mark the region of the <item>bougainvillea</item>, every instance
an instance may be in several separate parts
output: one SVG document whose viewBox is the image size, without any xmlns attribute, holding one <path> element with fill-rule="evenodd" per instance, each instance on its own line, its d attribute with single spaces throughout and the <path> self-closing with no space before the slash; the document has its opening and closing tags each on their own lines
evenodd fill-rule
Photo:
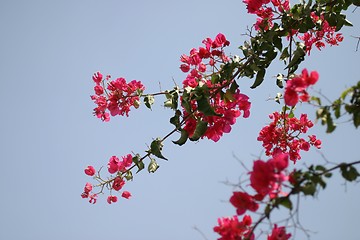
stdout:
<svg viewBox="0 0 360 240">
<path fill-rule="evenodd" d="M 93 80 L 96 85 L 94 88 L 95 95 L 92 95 L 91 98 L 97 106 L 94 110 L 94 115 L 106 122 L 110 120 L 110 115 L 113 116 L 119 115 L 124 116 L 124 115 L 128 116 L 130 111 L 130 107 L 138 108 L 139 104 L 139 97 L 145 89 L 143 85 L 140 81 L 133 80 L 130 82 L 128 84 L 124 78 L 118 78 L 112 81 L 109 75 L 104 79 L 102 74 L 100 72 L 96 72 L 93 76 Z"/>
<path fill-rule="evenodd" d="M 251 233 L 251 229 L 252 219 L 249 215 L 245 215 L 240 223 L 237 216 L 233 216 L 232 218 L 219 218 L 218 221 L 218 226 L 214 226 L 214 231 L 218 233 L 221 237 L 220 236 L 219 240 L 237 240 L 248 239 L 252 240 L 255 238 L 254 237 Z"/>
<path fill-rule="evenodd" d="M 308 119 L 306 114 L 302 114 L 299 119 L 287 113 L 275 112 L 268 117 L 273 120 L 269 125 L 264 127 L 260 132 L 257 140 L 263 142 L 263 146 L 265 149 L 265 155 L 270 156 L 279 152 L 288 153 L 291 160 L 295 162 L 300 159 L 301 159 L 300 150 L 307 151 L 309 150 L 310 146 L 314 146 L 317 148 L 321 148 L 321 141 L 317 139 L 315 135 L 309 135 L 307 140 L 301 137 L 301 134 L 306 134 L 309 128 L 313 127 L 313 123 Z"/>
<path fill-rule="evenodd" d="M 330 171 L 340 168 L 343 176 L 347 181 L 353 181 L 360 175 L 352 165 L 360 163 L 360 161 L 348 164 L 344 163 L 328 169 L 320 165 L 308 167 L 307 171 L 297 170 L 289 171 L 289 165 L 293 166 L 301 157 L 301 151 L 309 151 L 312 146 L 319 149 L 322 143 L 315 135 L 305 135 L 314 125 L 306 113 L 301 113 L 299 117 L 294 116 L 297 105 L 311 101 L 309 88 L 318 82 L 319 76 L 317 71 L 308 72 L 305 68 L 297 75 L 299 66 L 310 53 L 314 45 L 320 50 L 327 44 L 334 46 L 343 41 L 343 34 L 336 32 L 346 25 L 351 25 L 339 11 L 346 10 L 351 3 L 338 1 L 332 2 L 330 7 L 324 2 L 302 2 L 291 7 L 289 0 L 243 0 L 249 13 L 258 16 L 253 26 L 257 34 L 249 30 L 250 39 L 240 46 L 243 56 L 228 56 L 224 49 L 230 45 L 230 41 L 221 32 L 213 39 L 208 37 L 202 41 L 203 45 L 180 56 L 180 70 L 187 74 L 180 87 L 176 85 L 173 89 L 154 93 L 144 93 L 145 88 L 141 82 L 136 80 L 128 82 L 122 77 L 111 80 L 110 74 L 105 77 L 99 72 L 94 73 L 92 78 L 95 85 L 94 90 L 95 94 L 90 97 L 95 102 L 94 115 L 103 121 L 108 122 L 111 116 L 128 116 L 131 108 L 138 108 L 142 102 L 151 109 L 155 96 L 165 96 L 164 107 L 174 110 L 174 116 L 169 119 L 174 129 L 163 137 L 154 138 L 143 156 L 133 153 L 121 157 L 111 156 L 107 164 L 107 172 L 111 175 L 104 177 L 100 174 L 102 167 L 97 172 L 93 166 L 86 166 L 84 173 L 95 180 L 97 184 L 87 183 L 81 196 L 93 204 L 97 202 L 98 196 L 108 189 L 107 203 L 112 204 L 118 201 L 117 193 L 123 198 L 128 199 L 132 197 L 131 193 L 123 190 L 127 181 L 133 180 L 133 171 L 139 172 L 145 168 L 145 160 L 149 161 L 147 168 L 149 173 L 154 173 L 159 167 L 155 158 L 169 160 L 161 153 L 165 140 L 175 133 L 180 133 L 180 138 L 172 143 L 182 146 L 187 140 L 196 141 L 206 138 L 217 143 L 225 133 L 229 133 L 239 117 L 249 118 L 251 105 L 249 97 L 240 90 L 237 80 L 246 77 L 255 80 L 251 88 L 256 88 L 264 81 L 266 70 L 277 56 L 285 65 L 284 72 L 277 74 L 276 84 L 284 92 L 276 94 L 275 101 L 283 104 L 280 110 L 269 115 L 271 122 L 260 130 L 257 140 L 261 142 L 268 160 L 256 159 L 248 173 L 247 185 L 248 191 L 242 186 L 232 194 L 229 201 L 236 209 L 236 216 L 218 218 L 218 225 L 212 229 L 220 235 L 220 240 L 255 239 L 255 230 L 261 222 L 270 219 L 270 213 L 281 206 L 291 211 L 293 207 L 291 196 L 296 194 L 313 195 L 319 187 L 325 188 L 324 177 L 331 177 Z M 279 226 L 269 221 L 272 231 L 267 232 L 267 240 L 288 240 L 292 235 L 286 231 L 286 226 Z M 239 217 L 247 212 L 259 214 L 259 221 L 253 222 L 251 215 L 244 215 L 240 222 Z M 329 123 L 329 113 L 324 110 L 316 115 Z M 356 121 L 356 110 L 349 111 L 354 114 L 355 126 L 360 126 L 360 121 Z M 351 101 L 357 103 L 356 93 Z M 340 114 L 338 109 L 336 115 Z"/>
</svg>

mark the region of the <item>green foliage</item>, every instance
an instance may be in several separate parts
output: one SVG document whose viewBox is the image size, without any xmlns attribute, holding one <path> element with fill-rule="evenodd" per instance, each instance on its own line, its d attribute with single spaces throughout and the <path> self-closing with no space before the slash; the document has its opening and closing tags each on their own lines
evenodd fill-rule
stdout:
<svg viewBox="0 0 360 240">
<path fill-rule="evenodd" d="M 350 1 L 353 2 L 351 3 L 358 7 L 360 6 L 360 0 L 354 0 Z"/>
<path fill-rule="evenodd" d="M 133 180 L 133 176 L 131 171 L 127 171 L 125 175 L 125 179 L 128 181 Z"/>
<path fill-rule="evenodd" d="M 208 123 L 204 121 L 199 120 L 197 123 L 195 130 L 191 138 L 188 138 L 192 141 L 196 141 L 200 139 L 205 133 L 207 129 L 207 125 Z"/>
<path fill-rule="evenodd" d="M 278 206 L 280 205 L 290 210 L 294 209 L 293 208 L 293 205 L 289 197 L 279 197 L 275 199 L 275 204 L 273 205 Z"/>
<path fill-rule="evenodd" d="M 154 173 L 159 167 L 159 166 L 155 160 L 156 159 L 150 158 L 150 162 L 148 166 L 148 172 L 150 173 Z"/>
<path fill-rule="evenodd" d="M 357 170 L 356 168 L 351 165 L 344 163 L 343 162 L 340 166 L 341 173 L 344 179 L 351 182 L 351 181 L 355 181 L 360 175 Z"/>
<path fill-rule="evenodd" d="M 174 125 L 176 128 L 177 129 L 181 129 L 181 124 L 180 120 L 181 112 L 180 110 L 176 110 L 175 113 L 175 115 L 174 116 L 170 118 L 170 123 Z"/>
<path fill-rule="evenodd" d="M 150 109 L 151 109 L 151 105 L 153 105 L 155 101 L 155 99 L 153 95 L 146 95 L 144 98 L 144 100 L 145 106 L 149 108 Z"/>
<path fill-rule="evenodd" d="M 290 74 L 295 72 L 302 61 L 304 61 L 305 53 L 305 46 L 303 43 L 297 42 L 297 47 L 293 54 L 291 59 L 289 63 L 286 68 L 287 69 L 289 69 L 289 72 Z"/>
<path fill-rule="evenodd" d="M 161 152 L 163 147 L 163 145 L 161 139 L 157 138 L 158 139 L 153 140 L 150 146 L 150 150 L 147 152 L 150 153 L 157 157 L 162 159 L 166 160 L 168 159 L 164 157 Z"/>
<path fill-rule="evenodd" d="M 181 146 L 181 145 L 185 144 L 188 138 L 188 132 L 186 130 L 182 129 L 181 130 L 181 135 L 179 139 L 177 141 L 173 141 L 173 143 Z"/>
<path fill-rule="evenodd" d="M 140 155 L 136 154 L 132 159 L 133 163 L 138 167 L 138 169 L 136 173 L 140 172 L 145 167 L 143 161 L 140 161 L 141 157 L 140 159 Z"/>
<path fill-rule="evenodd" d="M 174 110 L 177 110 L 178 106 L 179 93 L 179 89 L 178 87 L 174 87 L 174 89 L 170 91 L 166 91 L 166 93 L 165 95 L 167 100 L 164 102 L 164 106 L 170 108 Z"/>
<path fill-rule="evenodd" d="M 360 126 L 360 80 L 357 84 L 349 88 L 342 92 L 339 98 L 334 101 L 331 105 L 327 106 L 321 106 L 321 101 L 319 97 L 312 97 L 310 101 L 320 106 L 318 110 L 317 108 L 316 114 L 316 118 L 320 120 L 322 125 L 327 125 L 327 129 L 326 132 L 329 133 L 333 132 L 336 128 L 336 124 L 334 122 L 334 118 L 338 119 L 344 115 L 342 112 L 344 112 L 352 117 L 352 121 L 356 129 Z M 345 101 L 349 95 L 350 99 L 348 102 Z"/>
</svg>

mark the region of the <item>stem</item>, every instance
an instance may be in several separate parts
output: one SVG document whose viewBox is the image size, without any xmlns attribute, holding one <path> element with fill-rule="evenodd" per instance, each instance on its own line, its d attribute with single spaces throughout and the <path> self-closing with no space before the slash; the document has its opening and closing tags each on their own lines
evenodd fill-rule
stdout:
<svg viewBox="0 0 360 240">
<path fill-rule="evenodd" d="M 337 165 L 336 166 L 326 170 L 319 174 L 316 174 L 320 176 L 335 170 L 339 168 L 340 168 L 345 165 L 346 166 L 351 166 L 353 165 L 360 164 L 360 160 L 358 161 L 357 161 L 349 163 L 341 163 Z"/>
</svg>

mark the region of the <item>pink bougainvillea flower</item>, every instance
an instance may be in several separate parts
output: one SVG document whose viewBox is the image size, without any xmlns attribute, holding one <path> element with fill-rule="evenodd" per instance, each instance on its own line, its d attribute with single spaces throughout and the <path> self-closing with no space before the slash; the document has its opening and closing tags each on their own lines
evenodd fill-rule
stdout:
<svg viewBox="0 0 360 240">
<path fill-rule="evenodd" d="M 315 12 L 311 12 L 310 15 L 314 24 L 318 25 L 320 26 L 315 29 L 311 29 L 307 32 L 305 33 L 301 36 L 299 36 L 299 39 L 303 40 L 306 47 L 306 52 L 307 52 L 309 56 L 311 51 L 313 45 L 314 45 L 320 50 L 325 47 L 325 43 L 328 43 L 330 46 L 339 45 L 339 43 L 343 41 L 343 35 L 340 33 L 335 34 L 336 30 L 336 26 L 330 26 L 330 24 L 325 19 L 324 15 L 318 16 L 317 16 Z"/>
<path fill-rule="evenodd" d="M 94 90 L 95 94 L 99 96 L 103 94 L 104 92 L 104 90 L 102 86 L 98 85 L 97 84 L 94 88 Z"/>
<path fill-rule="evenodd" d="M 269 234 L 267 240 L 288 240 L 291 236 L 291 235 L 289 232 L 287 235 L 285 227 L 277 227 L 277 225 L 275 224 L 271 234 L 270 236 Z"/>
<path fill-rule="evenodd" d="M 286 104 L 286 105 L 290 106 L 294 106 L 298 103 L 299 99 L 298 93 L 295 90 L 288 88 L 285 91 L 284 96 L 284 100 Z"/>
<path fill-rule="evenodd" d="M 181 64 L 180 68 L 182 72 L 183 70 L 184 73 L 189 72 L 190 68 L 189 64 Z"/>
<path fill-rule="evenodd" d="M 233 192 L 233 194 L 230 199 L 230 203 L 238 210 L 236 210 L 238 215 L 242 215 L 243 214 L 248 210 L 255 212 L 259 207 L 259 206 L 254 200 L 253 196 L 250 195 L 244 192 Z"/>
<path fill-rule="evenodd" d="M 295 162 L 301 159 L 300 150 L 308 151 L 308 145 L 304 142 L 308 142 L 312 146 L 319 148 L 321 147 L 321 141 L 317 139 L 314 135 L 309 136 L 309 141 L 304 140 L 306 139 L 301 138 L 301 134 L 306 134 L 309 128 L 313 127 L 313 123 L 308 119 L 306 114 L 302 114 L 299 119 L 295 117 L 291 117 L 287 114 L 283 114 L 278 112 L 275 112 L 269 116 L 273 121 L 267 126 L 263 127 L 259 134 L 257 140 L 263 142 L 263 146 L 265 149 L 265 154 L 268 156 L 275 156 L 275 154 L 280 152 L 284 153 L 288 153 L 291 160 Z"/>
<path fill-rule="evenodd" d="M 273 154 L 274 155 L 273 158 L 268 161 L 278 172 L 285 170 L 288 166 L 289 160 L 289 155 L 280 151 Z"/>
<path fill-rule="evenodd" d="M 87 167 L 84 171 L 86 175 L 91 176 L 95 175 L 96 172 L 94 167 L 92 166 L 87 166 Z"/>
<path fill-rule="evenodd" d="M 99 71 L 95 73 L 94 73 L 92 77 L 93 80 L 97 85 L 100 84 L 103 78 L 103 76 Z"/>
<path fill-rule="evenodd" d="M 110 174 L 113 174 L 120 170 L 119 169 L 120 161 L 118 157 L 114 156 L 110 157 L 108 164 L 108 170 Z"/>
<path fill-rule="evenodd" d="M 250 172 L 250 177 L 251 187 L 256 190 L 257 193 L 264 197 L 276 189 L 274 189 L 276 181 L 276 179 L 274 173 L 274 169 L 272 165 L 267 162 L 260 160 L 256 160 L 254 163 L 252 172 Z"/>
<path fill-rule="evenodd" d="M 117 202 L 118 199 L 117 196 L 114 196 L 110 195 L 109 197 L 108 195 L 107 201 L 109 204 Z"/>
<path fill-rule="evenodd" d="M 112 188 L 116 191 L 122 190 L 120 189 L 125 185 L 125 181 L 120 177 L 119 176 L 115 178 L 113 182 Z"/>
<path fill-rule="evenodd" d="M 252 171 L 250 173 L 250 185 L 258 194 L 252 198 L 257 200 L 261 200 L 268 195 L 271 199 L 277 197 L 281 193 L 282 183 L 288 180 L 288 178 L 283 171 L 287 168 L 288 164 L 288 154 L 280 153 L 276 153 L 273 158 L 267 161 L 257 160 L 254 163 Z"/>
<path fill-rule="evenodd" d="M 132 196 L 130 192 L 126 191 L 124 191 L 121 196 L 124 198 L 128 199 Z"/>
<path fill-rule="evenodd" d="M 219 218 L 218 221 L 218 225 L 213 228 L 214 232 L 218 233 L 221 237 L 219 240 L 236 240 L 247 239 L 252 240 L 256 237 L 252 234 L 249 238 L 249 236 L 251 233 L 251 228 L 252 220 L 250 216 L 246 215 L 245 215 L 240 223 L 237 216 L 234 216 L 230 218 Z"/>
<path fill-rule="evenodd" d="M 131 154 L 129 154 L 127 155 L 122 157 L 122 161 L 119 164 L 119 171 L 124 172 L 131 166 L 133 162 L 132 159 L 133 159 Z"/>
<path fill-rule="evenodd" d="M 294 106 L 298 103 L 299 99 L 299 98 L 304 102 L 308 101 L 310 98 L 307 92 L 307 88 L 312 85 L 313 85 L 317 82 L 319 78 L 319 74 L 315 71 L 312 71 L 309 76 L 307 69 L 302 70 L 302 74 L 288 80 L 286 86 L 284 97 L 285 104 L 289 106 Z"/>
<path fill-rule="evenodd" d="M 93 187 L 91 183 L 86 183 L 85 187 L 84 188 L 84 192 L 88 193 L 92 191 Z"/>
<path fill-rule="evenodd" d="M 89 203 L 95 204 L 97 201 L 98 194 L 97 196 L 97 194 L 93 194 L 89 196 Z"/>
<path fill-rule="evenodd" d="M 251 104 L 247 95 L 240 93 L 240 89 L 229 91 L 232 80 L 224 80 L 221 82 L 214 81 L 211 78 L 215 64 L 227 64 L 231 60 L 225 53 L 223 49 L 231 43 L 226 38 L 224 34 L 219 33 L 214 40 L 207 38 L 201 42 L 206 46 L 191 49 L 189 55 L 181 55 L 180 60 L 182 63 L 180 67 L 184 72 L 189 72 L 183 82 L 183 88 L 190 92 L 195 88 L 200 87 L 205 85 L 209 90 L 212 97 L 209 99 L 209 103 L 215 114 L 208 114 L 198 110 L 198 103 L 196 99 L 192 99 L 189 104 L 191 109 L 191 118 L 189 115 L 188 109 L 183 106 L 183 118 L 186 119 L 184 129 L 188 134 L 191 139 L 199 121 L 208 122 L 207 128 L 205 133 L 201 138 L 205 137 L 216 142 L 220 140 L 224 133 L 229 133 L 236 122 L 236 119 L 241 116 L 245 118 L 249 118 Z M 227 91 L 226 97 L 218 89 L 223 88 L 224 92 Z"/>
<path fill-rule="evenodd" d="M 82 198 L 88 198 L 90 194 L 87 192 L 83 192 L 81 195 Z"/>
<path fill-rule="evenodd" d="M 94 88 L 95 95 L 92 95 L 91 98 L 97 106 L 94 110 L 94 115 L 106 122 L 110 120 L 110 115 L 114 116 L 119 115 L 124 116 L 124 115 L 128 116 L 130 111 L 131 106 L 138 109 L 140 96 L 145 89 L 143 85 L 140 81 L 132 80 L 128 84 L 124 78 L 118 78 L 114 80 L 110 80 L 111 76 L 109 75 L 104 79 L 101 73 L 98 72 L 93 75 L 93 79 L 96 84 Z M 103 87 L 107 85 L 107 90 L 105 91 Z"/>
</svg>

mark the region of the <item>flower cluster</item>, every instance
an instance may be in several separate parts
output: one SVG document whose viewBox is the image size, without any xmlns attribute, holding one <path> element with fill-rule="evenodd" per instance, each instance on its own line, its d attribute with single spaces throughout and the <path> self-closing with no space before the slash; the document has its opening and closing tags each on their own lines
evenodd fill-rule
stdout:
<svg viewBox="0 0 360 240">
<path fill-rule="evenodd" d="M 180 61 L 184 64 L 181 64 L 180 68 L 184 73 L 189 72 L 186 78 L 183 82 L 184 87 L 191 86 L 189 87 L 195 88 L 206 71 L 208 66 L 213 67 L 218 63 L 225 63 L 230 61 L 229 57 L 224 53 L 223 48 L 230 45 L 230 43 L 223 34 L 219 33 L 214 40 L 207 38 L 202 41 L 204 47 L 195 48 L 191 49 L 189 56 L 184 54 L 180 57 Z M 206 63 L 202 61 L 207 60 Z"/>
<path fill-rule="evenodd" d="M 313 123 L 308 119 L 306 114 L 301 114 L 300 119 L 293 117 L 289 116 L 289 114 L 285 113 L 275 112 L 268 117 L 273 120 L 270 124 L 262 128 L 257 139 L 259 141 L 263 141 L 262 145 L 265 149 L 265 155 L 270 156 L 279 153 L 279 152 L 288 153 L 291 160 L 295 162 L 301 158 L 300 153 L 299 155 L 300 150 L 307 151 L 309 150 L 310 146 L 314 146 L 319 149 L 321 146 L 321 141 L 315 138 L 317 137 L 313 135 L 308 136 L 309 140 L 306 141 L 304 138 L 299 137 L 300 134 L 305 134 L 309 128 L 313 127 Z"/>
<path fill-rule="evenodd" d="M 288 166 L 288 154 L 284 153 L 277 153 L 270 159 L 268 161 L 258 160 L 254 161 L 253 170 L 250 174 L 250 178 L 251 186 L 257 193 L 254 198 L 257 200 L 263 200 L 267 195 L 272 199 L 278 197 L 278 195 L 282 193 L 281 188 L 282 190 L 282 183 L 288 180 L 288 178 L 284 171 Z"/>
<path fill-rule="evenodd" d="M 84 192 L 81 195 L 82 198 L 89 198 L 89 203 L 93 203 L 94 204 L 96 203 L 98 194 L 94 194 L 92 193 L 93 185 L 90 183 L 86 183 L 84 188 Z"/>
<path fill-rule="evenodd" d="M 223 97 L 220 90 L 227 91 L 233 80 L 229 79 L 218 82 L 212 81 L 213 71 L 217 68 L 216 64 L 225 64 L 229 62 L 229 58 L 224 52 L 223 48 L 230 44 L 224 35 L 219 33 L 214 40 L 207 38 L 203 41 L 204 47 L 195 48 L 190 51 L 190 55 L 182 55 L 180 60 L 184 63 L 180 67 L 183 72 L 189 72 L 186 78 L 183 82 L 184 90 L 190 92 L 195 88 L 205 86 L 208 90 L 209 100 L 210 107 L 214 110 L 214 114 L 207 115 L 198 110 L 198 103 L 196 99 L 191 100 L 191 116 L 188 118 L 189 112 L 184 109 L 183 114 L 185 120 L 186 118 L 184 129 L 188 132 L 189 136 L 193 135 L 198 121 L 203 121 L 208 123 L 206 132 L 202 138 L 205 137 L 214 141 L 218 141 L 224 133 L 229 133 L 231 130 L 231 125 L 235 124 L 237 118 L 241 115 L 242 110 L 244 119 L 249 117 L 251 104 L 248 97 L 237 90 L 233 94 L 228 91 L 227 97 Z M 211 73 L 209 75 L 207 71 Z"/>
<path fill-rule="evenodd" d="M 245 192 L 233 192 L 233 194 L 230 199 L 230 203 L 236 208 L 236 211 L 237 215 L 241 215 L 245 213 L 248 210 L 254 212 L 258 210 L 259 206 L 260 205 L 256 202 L 254 197 Z"/>
<path fill-rule="evenodd" d="M 107 201 L 110 204 L 117 202 L 118 200 L 117 196 L 111 194 L 112 190 L 119 192 L 124 186 L 126 182 L 125 181 L 123 175 L 129 172 L 133 162 L 132 154 L 130 154 L 121 157 L 121 160 L 115 156 L 110 157 L 107 167 L 110 174 L 115 174 L 115 176 L 111 176 L 108 180 L 104 180 L 100 175 L 100 173 L 96 174 L 96 169 L 92 166 L 87 166 L 84 170 L 85 174 L 94 178 L 99 184 L 94 187 L 100 187 L 99 193 L 93 194 L 92 195 L 93 185 L 90 183 L 86 183 L 84 190 L 84 192 L 80 195 L 84 198 L 90 198 L 89 203 L 96 203 L 97 195 L 102 192 L 104 187 L 110 190 L 110 195 L 108 196 Z M 128 199 L 131 197 L 131 193 L 127 191 L 123 191 L 121 194 L 121 197 Z"/>
<path fill-rule="evenodd" d="M 288 177 L 284 171 L 288 166 L 288 154 L 282 153 L 278 153 L 272 158 L 267 161 L 259 160 L 254 161 L 253 168 L 251 172 L 249 172 L 250 176 L 250 186 L 256 191 L 256 195 L 253 196 L 245 192 L 234 192 L 230 199 L 230 202 L 236 209 L 237 214 L 240 215 L 244 214 L 248 210 L 254 212 L 258 211 L 259 205 L 259 201 L 262 201 L 267 195 L 271 199 L 278 197 L 279 194 L 283 194 L 282 191 L 282 184 L 284 181 L 288 181 Z"/>
<path fill-rule="evenodd" d="M 291 235 L 289 232 L 287 235 L 285 227 L 277 227 L 276 223 L 272 231 L 272 234 L 269 236 L 268 236 L 267 240 L 288 240 L 291 236 Z"/>
<path fill-rule="evenodd" d="M 245 0 L 243 1 L 247 6 L 248 13 L 255 14 L 258 16 L 258 17 L 255 24 L 255 28 L 258 32 L 260 30 L 265 31 L 269 30 L 273 25 L 274 13 L 276 13 L 277 12 L 273 9 L 277 8 L 279 12 L 283 12 L 289 10 L 289 0 L 283 0 L 285 1 L 277 0 L 271 0 L 272 5 L 273 4 L 274 8 L 268 6 L 266 4 L 270 3 L 270 0 Z"/>
<path fill-rule="evenodd" d="M 132 155 L 130 154 L 127 155 L 122 157 L 122 158 L 121 162 L 118 157 L 114 156 L 113 156 L 109 159 L 108 166 L 108 171 L 111 175 L 112 174 L 119 172 L 119 171 L 123 173 L 124 172 L 132 165 Z"/>
<path fill-rule="evenodd" d="M 218 233 L 221 237 L 217 239 L 220 240 L 254 240 L 255 236 L 252 232 L 251 226 L 252 222 L 252 217 L 246 214 L 240 222 L 237 216 L 225 218 L 218 218 L 218 226 L 214 226 L 214 232 Z M 291 233 L 286 233 L 285 227 L 279 227 L 275 224 L 273 229 L 271 235 L 268 235 L 267 240 L 287 240 L 291 237 Z"/>
<path fill-rule="evenodd" d="M 246 215 L 243 218 L 243 220 L 239 222 L 239 220 L 237 216 L 233 216 L 232 218 L 219 218 L 218 221 L 218 226 L 215 226 L 213 230 L 221 236 L 222 237 L 218 239 L 220 240 L 236 240 L 249 239 L 253 240 L 254 236 L 252 234 L 250 238 L 252 220 L 250 216 Z"/>
<path fill-rule="evenodd" d="M 301 36 L 298 37 L 302 40 L 303 40 L 306 47 L 306 51 L 309 55 L 311 50 L 313 45 L 315 45 L 320 51 L 322 47 L 326 47 L 324 41 L 330 45 L 332 46 L 334 45 L 338 45 L 338 43 L 343 41 L 343 35 L 340 33 L 335 34 L 336 28 L 335 26 L 330 26 L 328 22 L 325 20 L 323 15 L 320 16 L 320 17 L 315 14 L 316 13 L 312 11 L 310 15 L 314 24 L 318 25 L 318 29 L 316 30 L 312 30 L 312 29 L 305 33 Z"/>
<path fill-rule="evenodd" d="M 230 127 L 236 123 L 236 118 L 240 117 L 242 112 L 243 117 L 245 118 L 249 117 L 250 113 L 250 109 L 251 103 L 249 102 L 249 98 L 245 94 L 241 94 L 238 89 L 235 94 L 232 95 L 233 97 L 232 101 L 228 101 L 221 99 L 220 94 L 216 94 L 211 100 L 210 98 L 210 104 L 216 114 L 212 116 L 205 116 L 205 114 L 197 110 L 198 107 L 195 100 L 192 101 L 192 109 L 193 113 L 191 117 L 187 118 L 185 124 L 184 129 L 188 132 L 189 136 L 192 136 L 196 128 L 197 121 L 201 120 L 208 123 L 206 132 L 202 138 L 206 137 L 216 142 L 222 137 L 223 133 L 229 133 L 233 127 Z M 184 113 L 185 119 L 188 114 L 184 109 Z"/>
<path fill-rule="evenodd" d="M 285 171 L 289 163 L 289 157 L 287 153 L 276 153 L 273 157 L 267 161 L 259 160 L 254 161 L 253 167 L 251 172 L 249 172 L 250 176 L 250 186 L 255 190 L 256 194 L 253 196 L 245 192 L 234 192 L 230 199 L 230 203 L 236 208 L 237 215 L 243 215 L 248 210 L 253 212 L 257 211 L 261 202 L 268 196 L 270 200 L 286 194 L 282 192 L 282 186 L 284 182 L 290 180 Z M 245 215 L 240 223 L 237 216 L 230 218 L 218 218 L 218 226 L 214 227 L 214 231 L 218 233 L 221 237 L 220 240 L 247 239 L 254 239 L 255 235 L 253 234 L 252 221 L 251 216 Z M 268 240 L 273 240 L 277 239 L 286 240 L 290 238 L 291 234 L 286 234 L 285 227 L 279 227 L 275 224 L 273 229 L 271 235 L 268 235 Z"/>
<path fill-rule="evenodd" d="M 319 75 L 316 71 L 312 71 L 309 76 L 307 69 L 302 70 L 302 74 L 295 77 L 287 81 L 284 96 L 284 100 L 286 105 L 290 106 L 294 106 L 298 103 L 299 99 L 304 102 L 308 102 L 310 98 L 307 89 L 309 86 L 313 85 L 318 81 Z"/>
<path fill-rule="evenodd" d="M 106 122 L 110 120 L 110 113 L 112 117 L 118 115 L 124 116 L 124 115 L 128 116 L 131 107 L 139 108 L 139 97 L 141 95 L 145 88 L 140 81 L 133 80 L 130 82 L 128 84 L 124 78 L 118 78 L 114 80 L 111 80 L 109 74 L 104 80 L 102 74 L 99 72 L 95 72 L 92 78 L 96 85 L 94 88 L 95 95 L 90 96 L 97 106 L 94 110 L 94 115 Z M 107 85 L 105 88 L 105 83 Z"/>
</svg>

